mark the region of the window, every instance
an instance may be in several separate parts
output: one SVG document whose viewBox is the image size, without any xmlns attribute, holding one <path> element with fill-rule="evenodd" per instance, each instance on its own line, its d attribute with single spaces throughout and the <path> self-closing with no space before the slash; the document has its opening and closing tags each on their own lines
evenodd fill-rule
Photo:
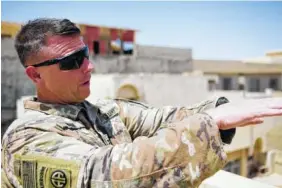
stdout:
<svg viewBox="0 0 282 188">
<path fill-rule="evenodd" d="M 239 84 L 239 85 L 238 89 L 242 91 L 243 90 L 245 89 L 245 85 L 243 84 Z"/>
<path fill-rule="evenodd" d="M 213 91 L 216 90 L 216 81 L 214 80 L 208 80 L 208 87 L 209 91 Z"/>
<path fill-rule="evenodd" d="M 122 46 L 121 42 L 122 43 L 120 39 L 118 38 L 117 40 L 113 40 L 109 43 L 111 43 L 111 50 L 112 54 L 117 55 L 121 54 L 121 44 Z"/>
<path fill-rule="evenodd" d="M 100 53 L 100 48 L 99 41 L 93 41 L 93 51 L 95 55 Z"/>
<path fill-rule="evenodd" d="M 274 90 L 278 90 L 278 79 L 276 78 L 271 78 L 269 81 L 269 88 L 272 88 Z"/>
<path fill-rule="evenodd" d="M 232 88 L 232 83 L 231 85 L 232 81 L 231 78 L 223 78 L 223 90 L 231 90 Z"/>
<path fill-rule="evenodd" d="M 133 42 L 127 42 L 123 41 L 118 38 L 117 40 L 112 40 L 111 42 L 111 46 L 112 54 L 117 55 L 123 54 L 126 55 L 132 55 L 133 53 L 133 49 L 134 47 Z"/>
<path fill-rule="evenodd" d="M 123 45 L 123 53 L 126 55 L 132 55 L 133 53 L 133 48 L 134 46 L 132 42 L 124 42 Z"/>
<path fill-rule="evenodd" d="M 241 91 L 245 89 L 246 78 L 245 77 L 243 74 L 239 74 L 238 81 L 238 90 L 242 90 Z"/>
<path fill-rule="evenodd" d="M 260 90 L 260 79 L 258 78 L 250 78 L 249 84 L 250 82 L 249 87 L 250 91 L 255 92 L 259 92 Z"/>
</svg>

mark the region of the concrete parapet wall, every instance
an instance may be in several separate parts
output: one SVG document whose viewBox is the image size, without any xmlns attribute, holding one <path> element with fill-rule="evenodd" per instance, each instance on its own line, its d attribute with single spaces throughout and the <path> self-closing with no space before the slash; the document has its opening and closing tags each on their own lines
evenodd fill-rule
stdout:
<svg viewBox="0 0 282 188">
<path fill-rule="evenodd" d="M 157 47 L 145 46 L 137 45 L 136 50 L 136 54 L 132 56 L 95 56 L 91 59 L 95 64 L 95 69 L 97 73 L 103 73 L 101 74 L 110 73 L 141 73 L 139 72 L 148 73 L 180 73 L 185 72 L 192 71 L 192 53 L 190 49 L 177 49 L 173 48 Z"/>
<path fill-rule="evenodd" d="M 137 56 L 141 57 L 156 58 L 167 59 L 185 61 L 190 61 L 192 58 L 192 50 L 190 49 L 175 48 L 169 47 L 150 46 L 145 45 L 136 45 L 136 52 Z"/>
<path fill-rule="evenodd" d="M 179 60 L 165 59 L 154 57 L 148 58 L 150 57 L 131 57 L 121 56 L 119 57 L 97 57 L 90 59 L 94 62 L 95 66 L 95 72 L 103 74 L 110 73 L 166 73 L 178 73 L 187 72 L 192 70 L 192 61 Z"/>
</svg>

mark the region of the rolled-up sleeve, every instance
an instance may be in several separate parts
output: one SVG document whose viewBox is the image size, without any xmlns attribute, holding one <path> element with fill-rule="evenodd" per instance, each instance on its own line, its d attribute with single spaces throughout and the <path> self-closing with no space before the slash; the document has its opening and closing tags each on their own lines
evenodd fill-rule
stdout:
<svg viewBox="0 0 282 188">
<path fill-rule="evenodd" d="M 224 165 L 226 161 L 226 157 L 219 134 L 219 130 L 211 117 L 203 113 L 198 113 L 185 118 L 181 121 L 173 123 L 168 123 L 165 128 L 156 130 L 155 134 L 151 137 L 145 136 L 140 136 L 131 143 L 104 146 L 100 147 L 87 144 L 72 137 L 63 136 L 54 132 L 24 132 L 30 136 L 24 138 L 25 144 L 20 147 L 9 140 L 5 140 L 3 149 L 5 153 L 4 158 L 8 176 L 12 173 L 18 178 L 9 181 L 17 181 L 24 187 L 57 187 L 61 186 L 66 187 L 176 187 L 198 186 L 201 181 L 214 173 Z"/>
<path fill-rule="evenodd" d="M 209 116 L 205 114 L 196 114 L 176 123 L 170 123 L 166 128 L 157 130 L 155 135 L 151 137 L 141 136 L 137 138 L 131 144 L 121 144 L 104 148 L 100 148 L 93 150 L 91 155 L 85 165 L 85 176 L 84 182 L 91 182 L 92 187 L 173 187 L 178 186 L 183 187 L 200 185 L 201 181 L 215 173 L 218 169 L 222 168 L 226 161 L 226 155 L 223 149 L 217 126 Z M 92 172 L 92 176 L 86 175 Z"/>
</svg>

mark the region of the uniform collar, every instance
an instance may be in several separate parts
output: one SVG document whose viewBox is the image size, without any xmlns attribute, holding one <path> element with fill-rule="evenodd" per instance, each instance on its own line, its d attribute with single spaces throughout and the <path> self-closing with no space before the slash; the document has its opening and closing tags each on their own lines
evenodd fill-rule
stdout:
<svg viewBox="0 0 282 188">
<path fill-rule="evenodd" d="M 61 116 L 72 119 L 72 120 L 76 120 L 78 116 L 79 112 L 80 112 L 84 109 L 83 104 L 84 102 L 77 104 L 54 104 L 39 102 L 36 97 L 31 97 L 33 98 L 26 99 L 24 102 L 24 108 L 26 109 L 38 111 L 46 114 L 53 115 Z"/>
</svg>

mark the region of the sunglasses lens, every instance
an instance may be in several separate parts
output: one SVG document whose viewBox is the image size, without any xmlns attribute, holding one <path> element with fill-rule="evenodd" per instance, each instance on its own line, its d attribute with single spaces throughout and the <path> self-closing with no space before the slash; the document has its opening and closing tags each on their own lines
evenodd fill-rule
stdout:
<svg viewBox="0 0 282 188">
<path fill-rule="evenodd" d="M 83 52 L 85 58 L 89 59 L 89 51 L 88 47 L 86 47 Z"/>
<path fill-rule="evenodd" d="M 77 60 L 73 58 L 67 57 L 69 58 L 65 58 L 65 59 L 60 61 L 59 65 L 61 70 L 72 70 L 77 69 L 79 68 L 77 64 Z"/>
<path fill-rule="evenodd" d="M 89 58 L 88 50 L 87 48 L 74 54 L 67 57 L 60 61 L 60 69 L 63 70 L 70 70 L 79 69 L 83 63 L 84 59 L 85 58 Z"/>
</svg>

